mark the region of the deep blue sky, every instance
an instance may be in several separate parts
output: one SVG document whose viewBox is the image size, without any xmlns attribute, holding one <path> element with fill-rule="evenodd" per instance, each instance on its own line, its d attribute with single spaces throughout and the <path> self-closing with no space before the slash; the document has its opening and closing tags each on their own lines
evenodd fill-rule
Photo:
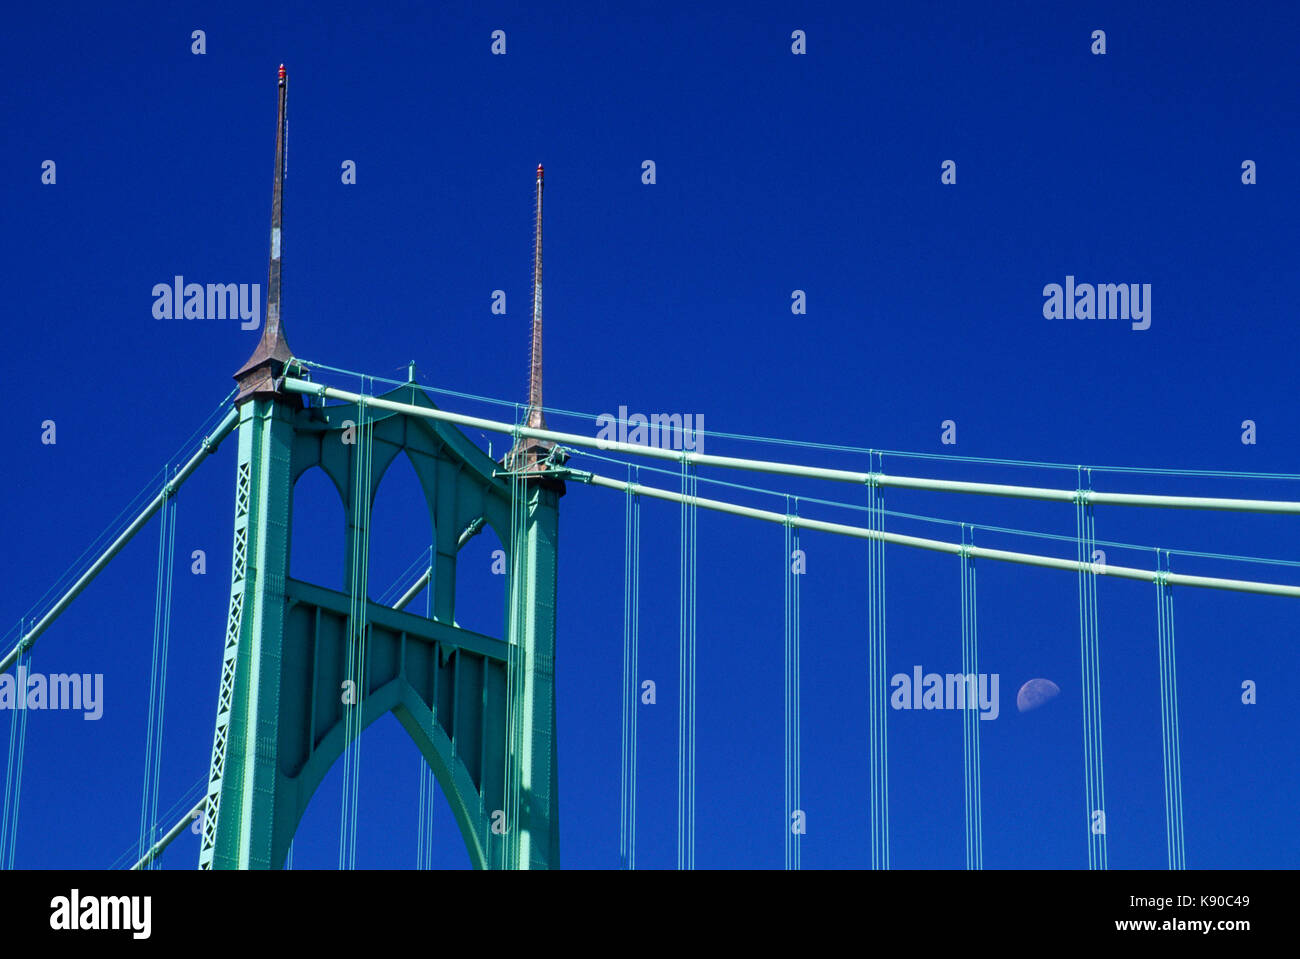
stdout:
<svg viewBox="0 0 1300 959">
<path fill-rule="evenodd" d="M 10 422 L 0 522 L 8 537 L 0 614 L 13 624 L 171 456 L 232 387 L 230 376 L 257 342 L 233 321 L 154 320 L 150 289 L 179 275 L 264 288 L 278 67 L 290 70 L 289 176 L 285 190 L 284 322 L 298 357 L 444 388 L 522 401 L 526 386 L 533 168 L 546 164 L 546 397 L 558 428 L 595 432 L 594 416 L 630 411 L 702 413 L 707 429 L 905 451 L 1092 464 L 1295 472 L 1296 39 L 1300 13 L 1290 4 L 18 5 L 1 36 L 6 337 L 2 369 Z M 1175 592 L 1189 866 L 1295 866 L 1295 601 Z M 74 714 L 31 714 L 17 864 L 107 866 L 134 843 L 139 816 L 158 527 L 155 520 L 36 646 L 34 669 L 104 673 L 105 718 L 90 724 Z M 699 519 L 698 865 L 779 867 L 782 861 L 781 529 L 703 514 Z M 982 668 L 1001 675 L 1001 718 L 982 724 L 987 866 L 1081 866 L 1086 864 L 1076 584 L 1073 575 L 980 564 Z M 563 499 L 559 642 L 561 857 L 569 867 L 617 865 L 623 499 L 580 486 Z M 868 863 L 865 553 L 860 543 L 806 534 L 809 571 L 803 582 L 805 867 Z M 204 466 L 181 496 L 161 805 L 207 774 L 227 596 L 235 445 Z M 1115 868 L 1165 865 L 1154 589 L 1103 581 L 1099 598 L 1110 862 Z M 659 682 L 659 704 L 641 709 L 640 865 L 675 862 L 677 510 L 646 504 L 641 674 Z M 961 866 L 963 860 L 960 717 L 952 712 L 890 713 L 892 861 L 899 867 Z M 960 665 L 958 570 L 953 558 L 889 548 L 889 672 L 956 671 Z M 418 754 L 390 716 L 364 738 L 358 864 L 407 867 L 415 862 Z M 1098 537 L 1133 543 L 1295 559 L 1295 520 L 1109 510 L 1098 513 Z M 1071 274 L 1081 281 L 1152 284 L 1152 323 L 1044 320 L 1042 288 Z M 371 584 L 379 592 L 424 548 L 412 476 L 396 471 L 379 493 Z M 889 508 L 1070 535 L 1069 507 L 890 493 Z M 301 486 L 294 573 L 334 586 L 342 578 L 333 509 L 319 476 Z M 336 768 L 309 808 L 294 854 L 299 865 L 334 867 L 341 778 Z M 1110 475 L 1097 488 L 1300 497 L 1294 483 Z M 891 471 L 1072 487 L 1073 473 L 885 459 Z M 462 624 L 497 632 L 502 584 L 487 573 L 491 542 L 475 541 L 481 576 L 466 579 Z M 705 449 L 865 469 L 865 456 L 715 441 Z M 1176 569 L 1299 582 L 1300 571 L 1178 559 Z M 1036 713 L 1016 714 L 1018 684 L 1038 675 L 1057 681 L 1061 698 Z M 438 808 L 437 862 L 463 867 L 467 860 L 445 806 Z M 980 543 L 1073 556 L 1072 545 L 981 534 Z M 165 857 L 169 868 L 193 866 L 197 838 L 180 839 Z M 863 490 L 784 485 L 803 493 L 862 503 Z M 951 538 L 952 530 L 894 521 L 894 529 Z M 189 575 L 189 552 L 208 551 L 208 575 Z M 1150 566 L 1150 554 L 1114 552 L 1110 562 Z M 959 444 L 940 446 L 940 422 L 956 420 Z M 1242 706 L 1241 681 L 1259 683 L 1259 705 Z M 790 53 L 792 29 L 807 31 L 808 55 Z M 507 31 L 507 55 L 490 55 L 491 31 Z M 1108 53 L 1089 54 L 1093 29 L 1105 29 Z M 191 55 L 191 30 L 205 29 L 207 54 Z M 957 162 L 957 185 L 940 184 L 940 163 Z M 40 443 L 42 420 L 57 422 L 57 445 Z M 791 314 L 791 290 L 806 290 L 808 312 Z M 41 185 L 41 161 L 57 162 L 57 184 Z M 1240 423 L 1257 422 L 1258 444 L 1242 445 Z M 340 164 L 357 162 L 356 185 L 340 183 Z M 1257 163 L 1258 184 L 1240 182 L 1243 160 Z M 490 312 L 495 289 L 507 291 L 506 316 Z M 642 161 L 657 163 L 657 183 L 641 183 Z"/>
</svg>

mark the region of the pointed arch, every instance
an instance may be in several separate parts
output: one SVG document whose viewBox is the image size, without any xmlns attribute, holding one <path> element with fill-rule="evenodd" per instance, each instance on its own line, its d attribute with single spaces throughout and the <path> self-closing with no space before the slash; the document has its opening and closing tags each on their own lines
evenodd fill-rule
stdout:
<svg viewBox="0 0 1300 959">
<path fill-rule="evenodd" d="M 446 799 L 466 847 L 473 869 L 484 869 L 490 865 L 490 815 L 477 800 L 478 791 L 462 757 L 457 754 L 452 742 L 414 688 L 402 678 L 384 684 L 366 696 L 362 705 L 362 733 L 388 712 L 392 712 L 412 740 L 434 774 Z M 275 845 L 272 851 L 272 862 L 282 866 L 295 833 L 313 797 L 331 768 L 341 756 L 344 748 L 344 724 L 338 721 L 329 730 L 294 777 L 282 775 L 282 788 L 295 799 L 293 803 L 279 806 Z"/>
<path fill-rule="evenodd" d="M 419 848 L 420 804 L 417 775 L 432 780 L 428 763 L 404 726 L 391 711 L 381 716 L 361 735 L 360 754 L 364 772 L 360 784 L 358 868 L 387 868 L 408 869 L 417 861 Z M 343 764 L 335 763 L 326 773 L 302 813 L 292 842 L 293 868 L 335 869 L 342 798 Z M 432 839 L 437 864 L 427 868 L 469 869 L 473 866 L 443 789 L 435 788 L 426 800 L 434 802 Z"/>
<path fill-rule="evenodd" d="M 318 468 L 311 468 L 299 475 L 294 484 L 290 510 L 290 544 L 289 573 L 296 578 L 338 590 L 343 589 L 345 568 L 346 512 L 341 493 L 325 471 Z"/>
<path fill-rule="evenodd" d="M 412 461 L 405 448 L 396 448 L 377 484 L 371 506 L 369 599 L 391 606 L 431 564 L 436 532 L 434 513 Z M 411 612 L 423 614 L 426 606 L 422 603 L 408 607 Z"/>
</svg>

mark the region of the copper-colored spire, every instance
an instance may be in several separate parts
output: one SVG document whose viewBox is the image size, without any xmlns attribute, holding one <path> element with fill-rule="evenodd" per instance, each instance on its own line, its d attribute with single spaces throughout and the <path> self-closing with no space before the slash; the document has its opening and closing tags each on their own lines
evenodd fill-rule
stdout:
<svg viewBox="0 0 1300 959">
<path fill-rule="evenodd" d="M 234 376 L 240 388 L 236 404 L 256 395 L 278 394 L 275 383 L 292 355 L 286 339 L 281 319 L 281 236 L 286 145 L 286 127 L 287 72 L 281 63 L 278 78 L 278 112 L 272 212 L 272 221 L 265 321 L 260 341 L 253 354 Z"/>
<path fill-rule="evenodd" d="M 542 282 L 542 227 L 544 168 L 539 163 L 536 173 L 536 209 L 532 330 L 530 370 L 528 426 L 535 428 L 546 428 L 543 413 L 543 337 Z"/>
<path fill-rule="evenodd" d="M 525 423 L 531 429 L 547 429 L 543 413 L 542 231 L 543 191 L 544 168 L 539 163 L 536 173 L 536 211 L 533 289 L 533 310 L 528 407 Z M 548 440 L 521 437 L 503 461 L 508 469 L 530 475 L 529 479 L 563 496 L 565 492 L 564 481 L 548 474 L 549 468 L 562 464 L 565 457 L 556 458 L 555 444 Z"/>
</svg>

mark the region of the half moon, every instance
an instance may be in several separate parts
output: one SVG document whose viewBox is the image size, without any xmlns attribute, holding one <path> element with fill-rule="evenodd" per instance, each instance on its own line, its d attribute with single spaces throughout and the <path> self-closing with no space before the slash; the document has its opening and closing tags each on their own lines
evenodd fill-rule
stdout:
<svg viewBox="0 0 1300 959">
<path fill-rule="evenodd" d="M 1050 680 L 1043 678 L 1037 678 L 1027 681 L 1019 690 L 1017 696 L 1017 707 L 1019 712 L 1025 712 L 1038 708 L 1058 695 L 1060 691 L 1058 686 Z"/>
</svg>

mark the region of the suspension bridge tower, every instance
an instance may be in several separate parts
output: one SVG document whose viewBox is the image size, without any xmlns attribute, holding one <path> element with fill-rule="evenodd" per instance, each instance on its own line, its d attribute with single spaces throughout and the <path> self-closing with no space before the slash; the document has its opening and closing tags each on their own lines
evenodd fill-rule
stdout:
<svg viewBox="0 0 1300 959">
<path fill-rule="evenodd" d="M 318 405 L 282 388 L 286 376 L 308 376 L 288 345 L 280 306 L 287 77 L 281 65 L 278 83 L 278 111 L 266 317 L 258 347 L 237 373 L 238 436 L 231 588 L 199 859 L 199 868 L 281 868 L 304 810 L 328 771 L 370 724 L 390 710 L 413 739 L 444 790 L 475 868 L 556 868 L 559 861 L 555 672 L 558 500 L 564 493 L 560 451 L 542 441 L 520 439 L 498 464 L 450 424 L 385 410 L 364 395 L 352 404 Z M 430 618 L 375 602 L 367 594 L 371 508 L 384 473 L 400 454 L 408 456 L 422 489 L 430 526 Z M 289 564 L 293 524 L 314 520 L 294 513 L 294 485 L 304 472 L 323 469 L 344 501 L 347 568 L 341 593 L 294 577 Z M 485 525 L 494 530 L 509 553 L 509 583 L 501 637 L 485 635 L 455 625 L 457 551 Z M 542 167 L 538 167 L 528 425 L 542 424 Z M 435 407 L 413 381 L 377 398 Z"/>
</svg>

